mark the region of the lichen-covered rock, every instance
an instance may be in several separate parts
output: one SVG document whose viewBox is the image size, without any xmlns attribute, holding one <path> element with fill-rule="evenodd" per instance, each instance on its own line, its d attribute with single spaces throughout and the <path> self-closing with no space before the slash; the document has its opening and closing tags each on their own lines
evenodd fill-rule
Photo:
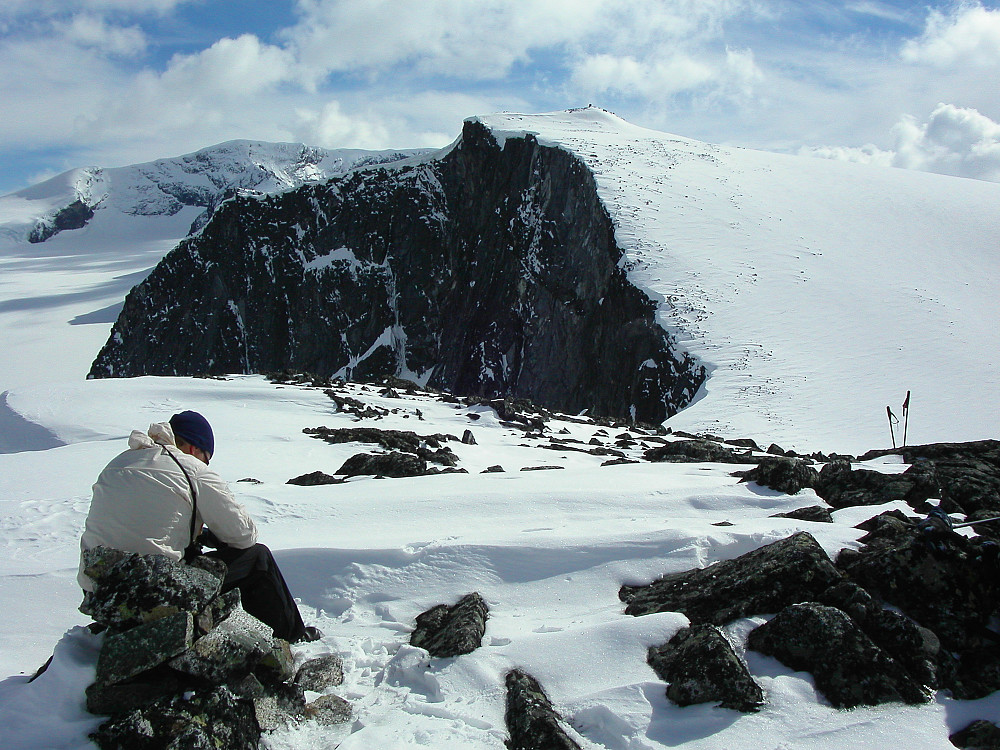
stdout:
<svg viewBox="0 0 1000 750">
<path fill-rule="evenodd" d="M 938 664 L 941 648 L 940 640 L 931 630 L 921 627 L 905 616 L 892 610 L 878 609 L 876 613 L 860 624 L 865 633 L 883 650 L 901 664 L 918 683 L 934 688 L 939 687 Z"/>
<path fill-rule="evenodd" d="M 702 624 L 683 629 L 673 636 L 667 644 L 650 649 L 647 661 L 661 679 L 668 683 L 666 694 L 669 699 L 680 706 L 717 701 L 722 707 L 744 712 L 758 711 L 764 701 L 763 693 L 733 649 L 729 641 L 715 625 Z"/>
<path fill-rule="evenodd" d="M 318 692 L 322 692 L 328 689 L 342 684 L 344 679 L 342 658 L 337 654 L 327 654 L 306 662 L 300 667 L 294 678 L 295 683 L 303 689 Z"/>
<path fill-rule="evenodd" d="M 904 461 L 913 465 L 903 475 L 921 483 L 927 488 L 926 497 L 940 497 L 944 508 L 949 512 L 960 512 L 968 515 L 977 511 L 990 511 L 994 515 L 1000 515 L 1000 440 L 982 440 L 959 443 L 940 443 L 905 447 L 891 450 L 872 451 L 861 458 L 865 459 L 892 454 L 900 454 Z"/>
<path fill-rule="evenodd" d="M 854 469 L 848 460 L 837 459 L 825 465 L 820 472 L 814 486 L 816 493 L 834 508 L 868 505 L 877 505 L 895 501 L 904 501 L 916 507 L 937 493 L 937 487 L 934 478 L 920 467 L 914 467 L 901 474 L 886 474 L 868 469 Z"/>
<path fill-rule="evenodd" d="M 424 475 L 427 470 L 426 460 L 413 454 L 395 451 L 384 454 L 376 454 L 360 453 L 348 458 L 338 470 L 336 474 L 348 476 L 373 475 L 397 478 Z"/>
<path fill-rule="evenodd" d="M 812 602 L 788 606 L 768 622 L 751 631 L 748 640 L 748 647 L 774 657 L 792 669 L 809 672 L 814 676 L 816 686 L 834 707 L 844 708 L 900 701 L 913 704 L 927 701 L 930 695 L 904 668 L 881 649 L 841 610 Z"/>
<path fill-rule="evenodd" d="M 553 707 L 548 697 L 536 679 L 523 671 L 515 669 L 508 672 L 505 679 L 506 689 L 506 700 L 505 721 L 510 736 L 506 744 L 509 750 L 580 750 L 578 743 L 570 737 L 562 725 L 562 719 Z"/>
<path fill-rule="evenodd" d="M 279 638 L 275 638 L 270 652 L 263 656 L 255 669 L 256 673 L 270 683 L 277 683 L 289 681 L 295 676 L 294 655 L 288 642 Z"/>
<path fill-rule="evenodd" d="M 117 684 L 107 685 L 96 682 L 86 688 L 86 707 L 88 712 L 97 715 L 110 715 L 123 713 L 146 706 L 160 699 L 168 699 L 192 687 L 189 681 L 184 680 L 182 676 L 164 665 L 145 672 L 136 678 Z"/>
<path fill-rule="evenodd" d="M 271 731 L 300 721 L 305 718 L 305 697 L 301 688 L 296 685 L 288 683 L 263 683 L 254 675 L 248 675 L 238 682 L 230 684 L 230 688 L 237 696 L 252 700 L 258 724 L 263 731 Z"/>
<path fill-rule="evenodd" d="M 222 582 L 214 573 L 174 561 L 162 555 L 141 555 L 129 553 L 101 574 L 100 582 L 89 598 L 89 607 L 94 620 L 113 629 L 124 629 L 179 612 L 200 613 L 220 591 Z"/>
<path fill-rule="evenodd" d="M 348 722 L 351 718 L 352 712 L 351 704 L 347 700 L 332 694 L 320 696 L 317 700 L 306 705 L 304 709 L 304 715 L 308 718 L 312 719 L 323 725 L 331 726 Z"/>
<path fill-rule="evenodd" d="M 489 612 L 487 604 L 478 593 L 473 592 L 463 597 L 453 606 L 438 605 L 417 616 L 415 629 L 410 638 L 410 644 L 427 650 L 432 656 L 445 658 L 470 653 L 480 646 L 484 635 Z"/>
<path fill-rule="evenodd" d="M 185 652 L 171 661 L 169 666 L 181 672 L 204 679 L 214 684 L 220 684 L 241 678 L 254 669 L 262 658 L 271 652 L 273 641 L 272 629 L 240 608 L 206 635 L 200 638 Z"/>
<path fill-rule="evenodd" d="M 626 614 L 637 615 L 671 611 L 684 613 L 694 624 L 706 622 L 721 625 L 738 618 L 758 614 L 775 613 L 789 604 L 821 598 L 828 589 L 844 580 L 823 549 L 809 533 L 800 532 L 734 559 L 720 562 L 706 568 L 669 575 L 646 586 L 623 586 L 619 593 L 620 598 L 627 603 Z"/>
<path fill-rule="evenodd" d="M 114 565 L 133 553 L 103 546 L 99 546 L 92 549 L 82 551 L 82 567 L 85 574 L 97 585 Z"/>
<path fill-rule="evenodd" d="M 146 707 L 129 711 L 102 724 L 90 737 L 102 750 L 221 750 L 257 750 L 261 732 L 251 700 L 237 697 L 224 686 L 206 691 L 199 691 L 155 702 Z"/>
<path fill-rule="evenodd" d="M 1000 587 L 995 563 L 978 558 L 975 546 L 955 533 L 929 540 L 914 527 L 909 533 L 896 533 L 879 537 L 857 551 L 846 550 L 838 556 L 837 564 L 850 578 L 881 599 L 899 608 L 923 626 L 929 628 L 952 650 L 962 650 L 979 643 L 982 632 L 995 608 Z"/>
<path fill-rule="evenodd" d="M 803 460 L 790 458 L 769 456 L 761 459 L 759 464 L 754 469 L 735 473 L 741 477 L 741 482 L 747 482 L 752 481 L 759 485 L 788 494 L 796 494 L 805 488 L 814 487 L 819 478 L 819 473 Z"/>
<path fill-rule="evenodd" d="M 122 682 L 153 668 L 184 652 L 191 647 L 193 636 L 193 618 L 189 612 L 179 612 L 116 634 L 108 635 L 103 642 L 96 668 L 96 684 L 106 686 Z"/>
</svg>

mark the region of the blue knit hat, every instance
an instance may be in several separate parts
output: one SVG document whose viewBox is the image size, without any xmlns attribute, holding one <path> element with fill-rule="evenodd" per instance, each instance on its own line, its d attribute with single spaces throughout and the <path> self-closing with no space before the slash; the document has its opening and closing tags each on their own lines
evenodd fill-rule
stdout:
<svg viewBox="0 0 1000 750">
<path fill-rule="evenodd" d="M 214 454 L 214 435 L 210 424 L 204 416 L 194 411 L 187 410 L 172 416 L 169 421 L 175 437 L 180 437 L 188 443 L 202 450 L 210 457 Z"/>
</svg>

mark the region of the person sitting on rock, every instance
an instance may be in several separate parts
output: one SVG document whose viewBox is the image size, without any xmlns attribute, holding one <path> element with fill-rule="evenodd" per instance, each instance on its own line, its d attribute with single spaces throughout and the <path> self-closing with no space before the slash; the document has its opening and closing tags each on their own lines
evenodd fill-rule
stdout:
<svg viewBox="0 0 1000 750">
<path fill-rule="evenodd" d="M 207 467 L 215 451 L 213 430 L 203 415 L 193 411 L 183 411 L 164 423 L 153 423 L 145 434 L 138 430 L 131 432 L 128 449 L 106 465 L 94 485 L 92 500 L 81 542 L 82 552 L 102 546 L 140 554 L 160 554 L 180 562 L 200 554 L 199 533 L 207 527 L 200 541 L 219 548 L 207 554 L 226 563 L 228 571 L 221 590 L 225 592 L 238 587 L 244 609 L 272 628 L 276 636 L 291 642 L 318 639 L 321 634 L 315 627 L 306 627 L 269 548 L 257 542 L 257 528 L 247 511 L 236 499 L 224 479 Z M 94 582 L 85 574 L 82 559 L 78 580 L 85 592 L 93 592 Z"/>
</svg>

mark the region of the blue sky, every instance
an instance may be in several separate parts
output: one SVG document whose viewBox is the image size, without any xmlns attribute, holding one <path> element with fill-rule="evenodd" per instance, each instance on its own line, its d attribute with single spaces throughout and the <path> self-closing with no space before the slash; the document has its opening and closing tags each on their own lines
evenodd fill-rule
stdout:
<svg viewBox="0 0 1000 750">
<path fill-rule="evenodd" d="M 1000 180 L 1000 2 L 955 2 L 726 0 L 115 0 L 5 0 L 0 9 L 0 194 L 79 165 L 115 166 L 180 154 L 233 138 L 293 141 L 328 147 L 395 148 L 444 145 L 458 136 L 463 118 L 500 110 L 538 112 L 596 103 L 639 125 L 713 142 Z"/>
</svg>

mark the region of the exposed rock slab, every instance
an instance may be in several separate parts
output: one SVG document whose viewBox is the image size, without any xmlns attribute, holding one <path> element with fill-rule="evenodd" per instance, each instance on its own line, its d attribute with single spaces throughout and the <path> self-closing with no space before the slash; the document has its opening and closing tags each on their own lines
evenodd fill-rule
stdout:
<svg viewBox="0 0 1000 750">
<path fill-rule="evenodd" d="M 417 616 L 415 629 L 410 638 L 410 644 L 427 650 L 432 656 L 444 658 L 470 653 L 480 646 L 485 632 L 489 609 L 484 599 L 477 593 L 473 592 L 463 597 L 453 606 L 440 604 Z"/>
<path fill-rule="evenodd" d="M 707 568 L 669 575 L 646 586 L 623 586 L 619 593 L 620 598 L 627 603 L 626 613 L 636 615 L 670 611 L 682 612 L 694 623 L 710 623 L 721 625 L 736 618 L 776 612 L 790 604 L 821 599 L 826 591 L 844 580 L 823 549 L 809 533 L 801 532 L 731 560 L 719 562 Z"/>
<path fill-rule="evenodd" d="M 154 668 L 191 648 L 193 637 L 193 618 L 189 612 L 179 612 L 129 629 L 120 633 L 108 635 L 105 639 L 99 655 L 96 671 L 96 683 L 105 686 L 122 682 Z"/>
<path fill-rule="evenodd" d="M 731 448 L 711 440 L 701 439 L 686 439 L 666 443 L 644 451 L 644 457 L 651 462 L 673 462 L 682 463 L 705 462 L 740 464 L 755 464 L 759 459 L 754 458 L 749 452 L 738 452 Z"/>
<path fill-rule="evenodd" d="M 179 564 L 162 555 L 139 555 L 130 553 L 120 559 L 100 574 L 97 588 L 88 599 L 91 616 L 98 622 L 116 629 L 124 629 L 172 614 L 185 611 L 194 614 L 200 613 L 221 590 L 222 581 L 216 574 L 197 567 Z"/>
<path fill-rule="evenodd" d="M 833 523 L 833 518 L 829 509 L 818 505 L 798 509 L 791 511 L 776 514 L 772 517 L 780 517 L 813 522 L 828 523 Z"/>
<path fill-rule="evenodd" d="M 285 484 L 300 486 L 320 486 L 334 484 L 339 484 L 344 482 L 344 478 L 327 474 L 318 470 L 289 479 Z"/>
<path fill-rule="evenodd" d="M 874 644 L 847 615 L 838 609 L 811 602 L 788 606 L 771 620 L 752 631 L 748 638 L 748 647 L 772 656 L 793 669 L 812 673 L 818 688 L 834 707 L 844 708 L 900 701 L 913 704 L 927 701 L 930 695 L 901 665 Z"/>
<path fill-rule="evenodd" d="M 764 703 L 763 692 L 751 676 L 746 666 L 736 654 L 727 638 L 715 625 L 702 624 L 683 629 L 673 636 L 667 644 L 649 649 L 648 663 L 668 685 L 666 692 L 668 699 L 681 706 L 717 701 L 722 707 L 744 712 L 757 711 Z"/>
<path fill-rule="evenodd" d="M 332 687 L 342 685 L 344 678 L 342 658 L 337 654 L 327 654 L 305 662 L 299 669 L 295 675 L 294 680 L 302 689 L 317 692 L 322 692 Z"/>
<path fill-rule="evenodd" d="M 380 454 L 358 453 L 347 459 L 336 473 L 340 475 L 351 476 L 371 475 L 398 478 L 424 475 L 427 471 L 427 463 L 424 459 L 412 454 L 395 451 L 390 453 Z"/>
<path fill-rule="evenodd" d="M 761 458 L 756 468 L 735 474 L 741 477 L 741 482 L 753 481 L 757 484 L 787 494 L 796 494 L 805 488 L 811 488 L 815 486 L 820 474 L 803 460 L 781 457 L 769 457 Z"/>
<path fill-rule="evenodd" d="M 562 719 L 536 679 L 523 671 L 514 669 L 506 674 L 506 701 L 505 720 L 510 737 L 506 744 L 509 750 L 580 750 L 580 746 L 568 734 L 562 725 Z"/>
<path fill-rule="evenodd" d="M 216 684 L 224 683 L 244 676 L 255 668 L 262 658 L 271 652 L 273 645 L 273 636 L 270 628 L 240 608 L 204 636 L 198 639 L 187 651 L 171 661 L 170 666 L 177 670 Z"/>
</svg>

